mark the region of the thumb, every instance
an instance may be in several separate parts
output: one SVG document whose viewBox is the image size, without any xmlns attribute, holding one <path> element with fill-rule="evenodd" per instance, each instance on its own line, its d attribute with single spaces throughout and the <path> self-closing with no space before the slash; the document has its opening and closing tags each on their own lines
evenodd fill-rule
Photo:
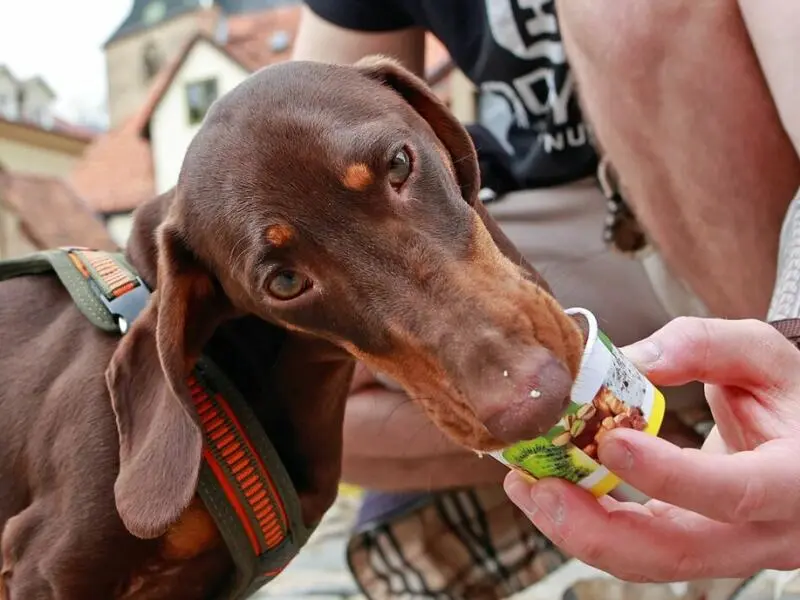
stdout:
<svg viewBox="0 0 800 600">
<path fill-rule="evenodd" d="M 661 349 L 657 342 L 655 335 L 654 336 L 635 343 L 619 349 L 641 372 L 646 373 L 654 368 L 661 356 Z"/>
<path fill-rule="evenodd" d="M 676 386 L 695 381 L 711 384 L 742 387 L 748 389 L 778 388 L 784 390 L 800 385 L 800 354 L 795 347 L 770 325 L 754 319 L 733 320 L 687 317 L 680 317 L 670 322 L 646 339 L 621 349 L 624 354 L 656 385 Z"/>
</svg>

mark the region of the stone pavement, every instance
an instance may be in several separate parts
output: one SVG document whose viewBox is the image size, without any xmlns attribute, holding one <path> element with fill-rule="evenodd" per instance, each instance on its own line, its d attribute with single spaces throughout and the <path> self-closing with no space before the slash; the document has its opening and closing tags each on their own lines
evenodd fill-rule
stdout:
<svg viewBox="0 0 800 600">
<path fill-rule="evenodd" d="M 345 555 L 346 543 L 357 512 L 359 500 L 357 495 L 347 492 L 341 494 L 301 553 L 280 576 L 254 596 L 252 600 L 365 600 L 348 571 Z M 631 584 L 617 580 L 602 572 L 577 561 L 571 561 L 527 590 L 514 596 L 511 600 L 729 600 L 732 592 L 739 584 L 735 581 L 716 581 L 711 584 Z M 758 576 L 736 595 L 735 600 L 800 600 L 800 571 L 786 572 L 767 571 Z"/>
</svg>

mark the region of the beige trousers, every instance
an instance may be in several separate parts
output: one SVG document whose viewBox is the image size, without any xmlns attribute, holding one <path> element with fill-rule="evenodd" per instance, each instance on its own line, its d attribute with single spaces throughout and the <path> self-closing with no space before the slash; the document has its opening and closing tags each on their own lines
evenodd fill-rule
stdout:
<svg viewBox="0 0 800 600">
<path fill-rule="evenodd" d="M 603 228 L 606 215 L 606 201 L 593 179 L 585 179 L 568 185 L 538 190 L 528 190 L 507 195 L 498 202 L 487 205 L 488 210 L 507 235 L 550 284 L 555 296 L 564 307 L 579 306 L 590 310 L 596 315 L 600 326 L 618 346 L 624 346 L 648 336 L 675 317 L 684 315 L 701 316 L 707 314 L 703 306 L 664 266 L 658 254 L 651 250 L 638 257 L 626 256 L 606 248 L 602 238 Z M 684 405 L 684 401 L 698 401 L 699 386 L 665 391 L 673 409 Z"/>
</svg>

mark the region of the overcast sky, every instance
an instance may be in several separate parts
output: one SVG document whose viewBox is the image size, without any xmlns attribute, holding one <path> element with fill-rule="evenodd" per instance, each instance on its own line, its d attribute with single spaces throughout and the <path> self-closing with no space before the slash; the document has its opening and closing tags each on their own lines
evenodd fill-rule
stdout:
<svg viewBox="0 0 800 600">
<path fill-rule="evenodd" d="M 101 46 L 126 15 L 132 4 L 132 0 L 0 0 L 0 63 L 8 66 L 15 75 L 22 77 L 41 75 L 59 96 L 58 113 L 67 118 L 75 118 L 81 110 L 95 111 L 104 108 L 105 96 L 105 68 Z"/>
</svg>

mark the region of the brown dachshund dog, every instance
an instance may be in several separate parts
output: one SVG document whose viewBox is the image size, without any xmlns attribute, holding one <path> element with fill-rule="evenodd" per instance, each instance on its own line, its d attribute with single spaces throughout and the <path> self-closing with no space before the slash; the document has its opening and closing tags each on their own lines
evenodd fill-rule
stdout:
<svg viewBox="0 0 800 600">
<path fill-rule="evenodd" d="M 212 356 L 252 404 L 298 489 L 305 523 L 316 523 L 334 499 L 340 472 L 343 413 L 355 358 L 399 381 L 445 433 L 468 448 L 486 450 L 533 437 L 554 425 L 566 403 L 582 350 L 581 333 L 477 201 L 479 176 L 475 151 L 464 129 L 421 81 L 390 60 L 375 58 L 349 67 L 299 62 L 274 65 L 253 75 L 215 104 L 188 150 L 176 188 L 139 208 L 126 256 L 154 292 L 147 307 L 122 339 L 105 334 L 86 321 L 55 276 L 25 276 L 0 283 L 0 517 L 3 600 L 206 599 L 230 576 L 232 559 L 196 492 L 203 441 L 183 382 L 202 350 Z"/>
</svg>

